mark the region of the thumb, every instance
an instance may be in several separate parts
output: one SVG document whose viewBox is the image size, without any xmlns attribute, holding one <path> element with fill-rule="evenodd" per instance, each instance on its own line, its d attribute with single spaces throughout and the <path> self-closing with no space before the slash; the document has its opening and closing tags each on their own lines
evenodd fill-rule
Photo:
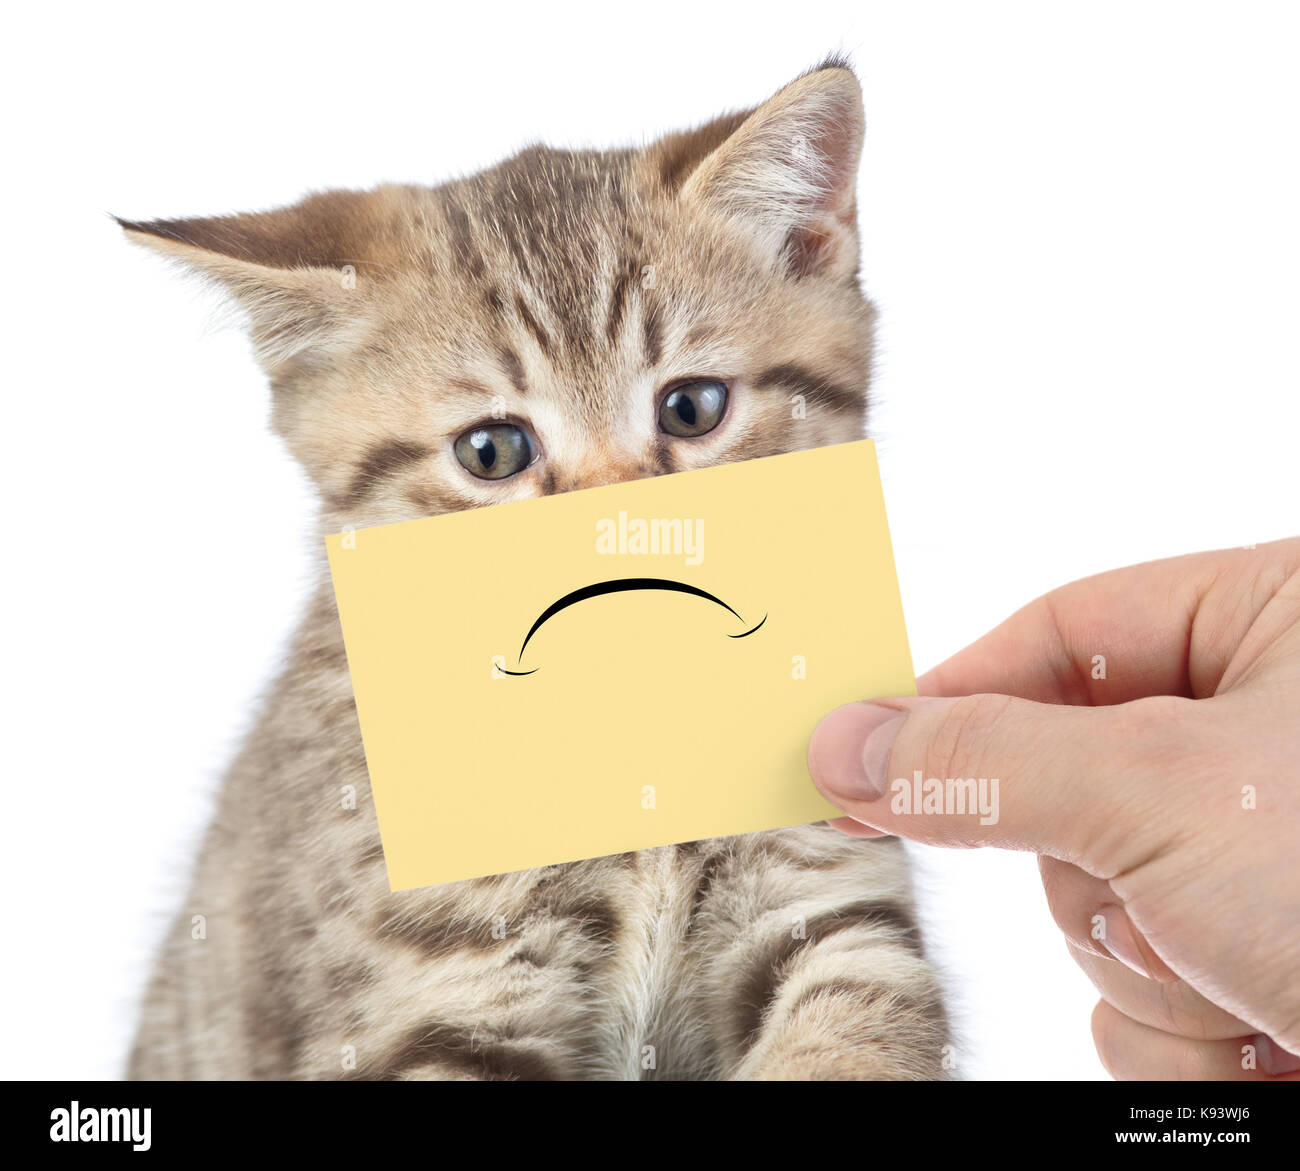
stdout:
<svg viewBox="0 0 1300 1171">
<path fill-rule="evenodd" d="M 875 828 L 925 843 L 950 846 L 990 845 L 1051 855 L 1106 878 L 1151 855 L 1168 838 L 1167 778 L 1170 753 L 1178 754 L 1180 733 L 1174 707 L 1191 701 L 1160 699 L 1096 708 L 1040 703 L 1002 695 L 977 695 L 953 698 L 919 697 L 846 704 L 830 712 L 813 731 L 808 758 L 811 775 L 825 797 L 855 819 Z M 1165 769 L 1152 769 L 1149 763 L 1163 757 Z"/>
</svg>

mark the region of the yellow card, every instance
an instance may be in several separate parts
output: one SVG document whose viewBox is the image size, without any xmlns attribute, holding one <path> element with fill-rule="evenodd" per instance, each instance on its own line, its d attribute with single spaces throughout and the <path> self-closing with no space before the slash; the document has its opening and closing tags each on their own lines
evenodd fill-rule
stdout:
<svg viewBox="0 0 1300 1171">
<path fill-rule="evenodd" d="M 816 720 L 836 705 L 859 698 L 915 692 L 873 442 L 862 441 L 368 529 L 327 538 L 330 563 L 392 890 L 398 890 L 685 841 L 806 823 L 837 815 L 811 783 L 804 759 Z"/>
</svg>

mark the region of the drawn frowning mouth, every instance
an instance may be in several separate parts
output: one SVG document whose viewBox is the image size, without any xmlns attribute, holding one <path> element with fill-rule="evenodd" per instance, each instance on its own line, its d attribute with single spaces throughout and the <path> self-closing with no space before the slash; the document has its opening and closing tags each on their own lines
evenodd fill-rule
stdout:
<svg viewBox="0 0 1300 1171">
<path fill-rule="evenodd" d="M 530 640 L 547 621 L 564 610 L 582 601 L 609 594 L 631 591 L 652 590 L 681 593 L 703 599 L 723 608 L 743 623 L 741 615 L 718 597 L 698 587 L 672 579 L 650 578 L 623 578 L 588 585 L 568 593 L 547 607 L 534 622 L 523 639 L 518 658 L 520 664 Z M 759 630 L 767 620 L 767 614 L 757 624 L 741 633 L 728 635 L 732 639 L 745 638 Z M 540 668 L 513 671 L 498 666 L 497 671 L 509 676 L 526 676 L 537 672 Z"/>
</svg>

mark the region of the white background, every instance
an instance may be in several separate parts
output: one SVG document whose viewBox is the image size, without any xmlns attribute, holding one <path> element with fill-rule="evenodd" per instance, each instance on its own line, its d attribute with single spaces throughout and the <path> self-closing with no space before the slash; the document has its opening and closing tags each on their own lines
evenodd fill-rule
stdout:
<svg viewBox="0 0 1300 1171">
<path fill-rule="evenodd" d="M 126 245 L 107 217 L 213 213 L 287 203 L 313 187 L 436 180 L 485 165 L 537 137 L 564 146 L 633 142 L 761 99 L 832 49 L 850 51 L 864 81 L 869 127 L 860 185 L 866 284 L 882 310 L 876 433 L 916 664 L 928 668 L 1047 587 L 1122 563 L 1295 533 L 1300 415 L 1297 20 L 1292 7 L 1255 4 L 816 4 L 435 6 L 113 5 L 37 17 L 31 5 L 11 14 L 2 94 L 8 117 L 5 191 L 4 568 L 4 928 L 5 1077 L 118 1077 L 139 992 L 164 920 L 176 909 L 212 793 L 297 615 L 306 577 L 311 504 L 304 482 L 266 429 L 267 392 L 240 335 L 211 329 L 212 307 L 153 258 Z M 1032 857 L 924 852 L 921 877 L 932 938 L 962 1009 L 965 1077 L 1103 1077 L 1088 1036 L 1092 989 L 1071 965 L 1047 913 Z"/>
</svg>

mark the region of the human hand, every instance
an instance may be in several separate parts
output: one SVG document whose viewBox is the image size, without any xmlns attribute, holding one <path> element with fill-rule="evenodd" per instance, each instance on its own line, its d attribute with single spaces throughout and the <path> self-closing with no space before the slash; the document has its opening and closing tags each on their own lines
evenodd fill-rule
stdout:
<svg viewBox="0 0 1300 1171">
<path fill-rule="evenodd" d="M 1116 1078 L 1251 1079 L 1277 1076 L 1300 1079 L 1300 874 L 1300 538 L 1244 550 L 1201 554 L 1131 567 L 1078 582 L 1044 596 L 918 681 L 919 696 L 840 706 L 822 720 L 809 743 L 809 768 L 824 796 L 851 815 L 831 823 L 860 837 L 888 833 L 947 847 L 996 846 L 1037 852 L 1050 909 L 1073 955 L 1103 996 L 1092 1017 L 1100 1060 Z M 941 811 L 907 807 L 919 779 L 984 778 L 985 814 L 959 811 L 958 791 L 979 797 L 980 786 L 946 786 Z"/>
</svg>

